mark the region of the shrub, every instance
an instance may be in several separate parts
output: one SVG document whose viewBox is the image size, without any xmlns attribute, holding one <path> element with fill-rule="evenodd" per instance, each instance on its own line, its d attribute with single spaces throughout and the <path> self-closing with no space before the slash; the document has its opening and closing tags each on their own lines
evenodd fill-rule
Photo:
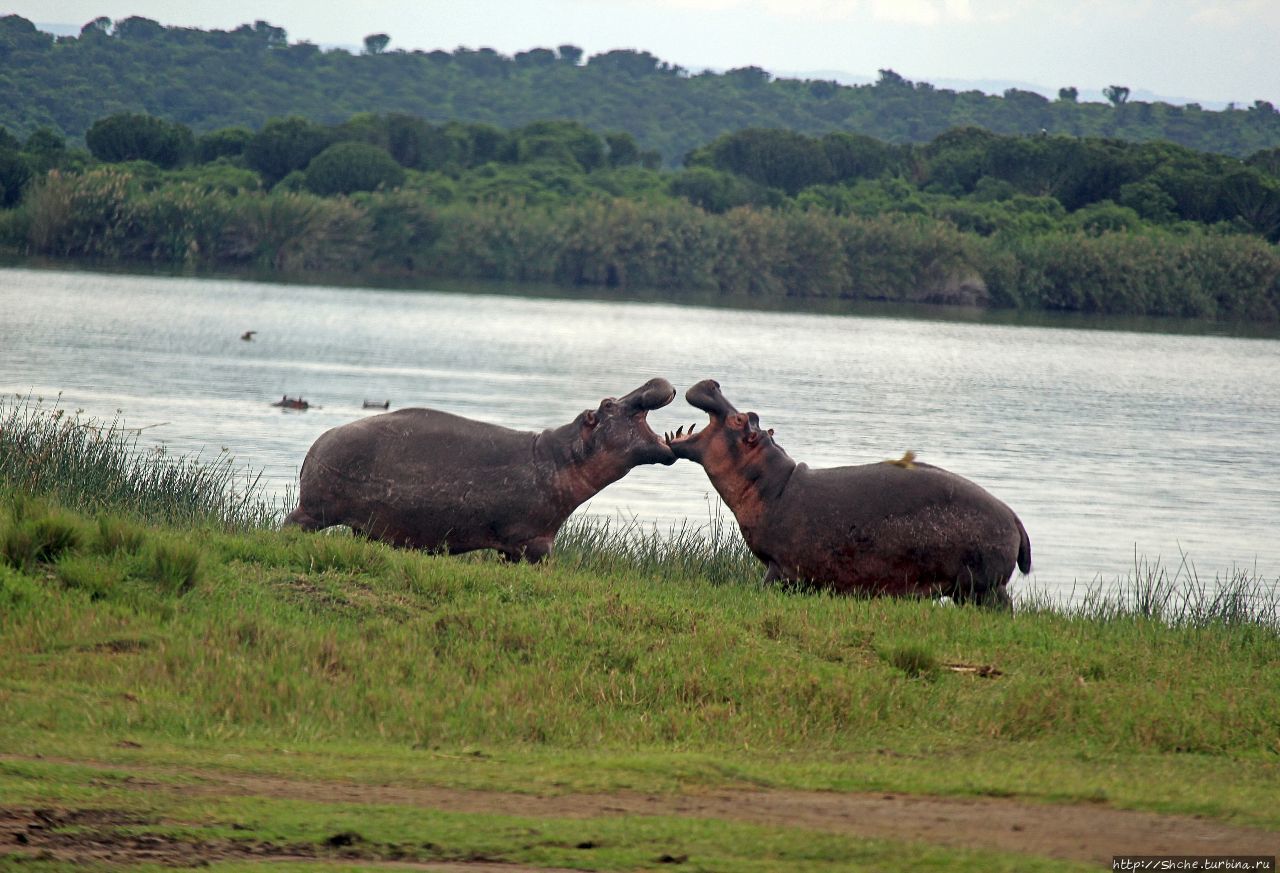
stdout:
<svg viewBox="0 0 1280 873">
<path fill-rule="evenodd" d="M 331 145 L 311 160 L 306 169 L 305 186 L 313 193 L 324 196 L 399 187 L 405 180 L 405 171 L 385 150 L 372 144 L 348 141 Z"/>
<path fill-rule="evenodd" d="M 144 159 L 164 168 L 172 168 L 188 160 L 194 150 L 194 138 L 190 129 L 184 125 L 143 114 L 119 113 L 95 121 L 85 134 L 86 145 L 95 158 L 104 162 L 113 163 Z"/>
</svg>

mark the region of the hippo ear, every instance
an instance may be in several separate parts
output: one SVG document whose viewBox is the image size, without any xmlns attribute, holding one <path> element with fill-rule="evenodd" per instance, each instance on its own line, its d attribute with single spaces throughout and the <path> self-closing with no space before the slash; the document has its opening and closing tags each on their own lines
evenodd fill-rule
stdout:
<svg viewBox="0 0 1280 873">
<path fill-rule="evenodd" d="M 582 420 L 585 427 L 594 428 L 598 425 L 598 417 L 595 411 L 587 410 L 582 415 Z"/>
</svg>

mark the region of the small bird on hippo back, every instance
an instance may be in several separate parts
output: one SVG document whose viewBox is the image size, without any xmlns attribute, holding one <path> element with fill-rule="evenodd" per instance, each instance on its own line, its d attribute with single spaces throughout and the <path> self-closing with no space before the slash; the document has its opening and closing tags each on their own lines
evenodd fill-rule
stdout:
<svg viewBox="0 0 1280 873">
<path fill-rule="evenodd" d="M 790 581 L 851 594 L 907 596 L 948 596 L 957 603 L 974 602 L 1011 609 L 1007 586 L 1015 568 L 1027 574 L 1031 567 L 1030 540 L 1019 518 L 1007 505 L 973 482 L 941 468 L 917 461 L 913 451 L 894 461 L 820 469 L 796 462 L 773 440 L 774 431 L 762 429 L 756 412 L 741 413 L 727 400 L 715 380 L 703 380 L 686 391 L 687 402 L 709 414 L 709 423 L 700 431 L 668 435 L 667 443 L 676 457 L 698 462 L 736 519 L 749 549 L 767 566 L 766 581 Z"/>
</svg>

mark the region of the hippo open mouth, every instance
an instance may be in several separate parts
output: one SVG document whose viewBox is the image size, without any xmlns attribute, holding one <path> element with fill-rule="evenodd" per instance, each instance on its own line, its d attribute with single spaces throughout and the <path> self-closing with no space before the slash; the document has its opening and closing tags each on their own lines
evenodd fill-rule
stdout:
<svg viewBox="0 0 1280 873">
<path fill-rule="evenodd" d="M 696 423 L 690 425 L 686 434 L 683 425 L 674 432 L 664 434 L 665 443 L 676 458 L 690 458 L 689 450 L 706 432 L 695 434 Z"/>
<path fill-rule="evenodd" d="M 694 459 L 697 447 L 705 436 L 719 426 L 723 425 L 726 417 L 737 413 L 736 409 L 721 392 L 719 383 L 712 379 L 706 379 L 690 387 L 686 393 L 686 399 L 689 404 L 708 413 L 710 419 L 707 427 L 700 433 L 695 434 L 696 424 L 690 425 L 687 434 L 682 426 L 673 433 L 665 434 L 667 444 L 677 458 Z"/>
<path fill-rule="evenodd" d="M 655 378 L 616 401 L 629 417 L 633 428 L 641 443 L 660 449 L 661 456 L 653 460 L 668 465 L 676 460 L 665 439 L 661 437 L 652 429 L 647 420 L 647 412 L 668 406 L 675 399 L 676 393 L 675 388 L 665 379 Z"/>
</svg>

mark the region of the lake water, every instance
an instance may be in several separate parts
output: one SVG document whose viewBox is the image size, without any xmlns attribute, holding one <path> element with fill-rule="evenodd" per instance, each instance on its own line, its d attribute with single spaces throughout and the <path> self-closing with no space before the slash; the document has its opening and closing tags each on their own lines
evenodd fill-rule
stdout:
<svg viewBox="0 0 1280 873">
<path fill-rule="evenodd" d="M 1280 572 L 1280 340 L 963 323 L 900 318 L 741 311 L 647 303 L 572 301 L 489 294 L 413 292 L 0 268 L 0 391 L 55 399 L 68 409 L 142 428 L 142 444 L 161 442 L 178 453 L 230 451 L 239 466 L 261 471 L 271 493 L 287 494 L 309 445 L 325 430 L 367 414 L 362 400 L 434 407 L 520 429 L 542 430 L 658 375 L 670 379 L 681 396 L 649 417 L 657 431 L 707 419 L 683 401 L 683 390 L 702 378 L 715 377 L 738 409 L 755 411 L 793 457 L 817 467 L 899 458 L 906 449 L 979 483 L 1014 508 L 1030 533 L 1035 564 L 1032 577 L 1014 583 L 1066 594 L 1075 586 L 1132 572 L 1136 555 L 1174 569 L 1186 557 L 1202 580 L 1244 568 L 1274 582 Z M 640 467 L 579 510 L 659 525 L 706 522 L 719 503 L 699 466 L 679 461 L 674 467 Z M 306 412 L 283 411 L 269 405 L 286 393 L 316 404 Z"/>
</svg>

